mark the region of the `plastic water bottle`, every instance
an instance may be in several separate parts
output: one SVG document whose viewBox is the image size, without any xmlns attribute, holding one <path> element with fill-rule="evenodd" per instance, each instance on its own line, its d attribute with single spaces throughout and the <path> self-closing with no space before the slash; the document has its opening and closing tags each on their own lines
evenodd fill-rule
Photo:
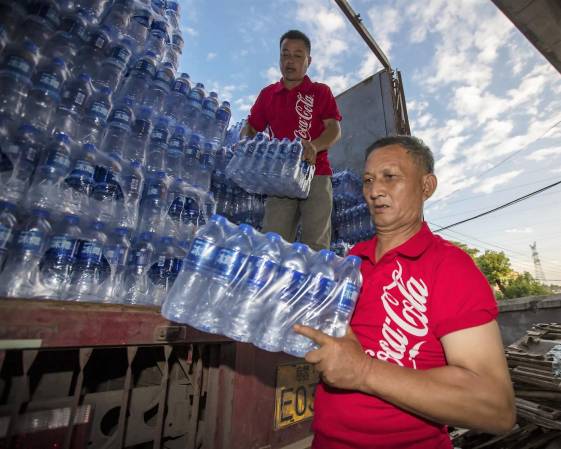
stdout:
<svg viewBox="0 0 561 449">
<path fill-rule="evenodd" d="M 119 36 L 128 27 L 132 14 L 133 14 L 134 0 L 115 0 L 103 19 L 101 23 L 109 28 L 111 35 L 115 38 Z"/>
<path fill-rule="evenodd" d="M 136 4 L 132 16 L 127 27 L 126 34 L 128 36 L 134 41 L 133 52 L 136 56 L 140 53 L 144 46 L 149 31 L 152 18 L 152 14 L 149 8 L 140 4 Z"/>
<path fill-rule="evenodd" d="M 114 155 L 123 158 L 129 135 L 131 131 L 131 126 L 134 120 L 133 109 L 132 111 L 133 104 L 132 99 L 126 97 L 118 104 L 113 108 L 109 116 L 107 130 L 102 141 L 100 148 L 106 155 Z"/>
<path fill-rule="evenodd" d="M 227 293 L 228 297 L 225 301 L 228 305 L 228 313 L 222 316 L 222 327 L 224 335 L 239 341 L 249 342 L 253 334 L 258 328 L 263 317 L 261 313 L 265 308 L 270 298 L 275 281 L 278 268 L 281 262 L 280 235 L 270 232 L 263 237 L 256 237 L 255 247 L 245 266 L 244 273 L 239 282 Z"/>
<path fill-rule="evenodd" d="M 23 114 L 24 120 L 28 122 L 41 131 L 48 131 L 50 126 L 53 114 L 60 100 L 60 92 L 62 85 L 66 78 L 67 74 L 64 60 L 59 58 L 55 58 L 45 63 L 40 65 L 37 70 L 32 80 L 33 86 L 29 92 L 25 105 Z"/>
<path fill-rule="evenodd" d="M 292 326 L 296 323 L 316 328 L 322 323 L 318 323 L 318 317 L 325 314 L 324 310 L 327 306 L 326 302 L 335 289 L 336 283 L 335 255 L 332 251 L 326 250 L 321 250 L 313 256 L 310 262 L 310 273 L 308 285 L 298 307 L 294 307 L 292 315 L 285 324 L 286 334 L 284 340 L 283 351 L 289 354 L 302 357 L 308 352 L 313 349 L 313 342 L 308 338 L 296 333 L 292 330 Z"/>
<path fill-rule="evenodd" d="M 208 139 L 212 138 L 213 128 L 215 121 L 215 116 L 219 106 L 218 95 L 216 92 L 210 92 L 208 96 L 202 101 L 202 106 L 198 118 L 196 126 L 197 131 Z M 187 102 L 192 101 L 191 94 Z"/>
<path fill-rule="evenodd" d="M 15 11 L 10 11 L 9 15 L 10 19 L 5 22 L 13 27 L 18 27 L 16 31 L 9 34 L 16 35 L 16 40 L 21 41 L 27 39 L 31 41 L 41 49 L 53 35 L 60 25 L 61 19 L 61 14 L 58 2 L 51 0 L 28 2 L 27 8 L 28 14 L 21 22 L 16 20 L 13 15 Z M 15 7 L 20 2 L 11 2 Z"/>
<path fill-rule="evenodd" d="M 210 186 L 212 173 L 214 169 L 215 163 L 215 149 L 212 143 L 208 142 L 204 144 L 203 150 L 200 156 L 199 170 L 196 177 L 194 181 L 194 185 L 198 187 L 204 191 L 210 191 Z"/>
<path fill-rule="evenodd" d="M 108 239 L 104 249 L 104 256 L 109 267 L 107 278 L 103 284 L 100 292 L 100 296 L 104 302 L 115 303 L 120 301 L 118 295 L 123 283 L 127 260 L 131 245 L 128 228 L 118 227 L 109 233 Z"/>
<path fill-rule="evenodd" d="M 188 127 L 192 131 L 196 131 L 197 129 L 199 118 L 202 108 L 202 104 L 206 94 L 202 83 L 198 83 L 187 93 L 187 101 L 184 108 L 183 120 L 183 124 Z"/>
<path fill-rule="evenodd" d="M 143 165 L 146 159 L 146 153 L 149 137 L 152 131 L 152 110 L 147 107 L 142 107 L 137 110 L 134 121 L 132 124 L 128 140 L 126 144 L 124 158 L 132 161 L 136 161 Z"/>
<path fill-rule="evenodd" d="M 309 251 L 306 245 L 299 243 L 294 243 L 286 251 L 283 257 L 279 270 L 278 285 L 281 286 L 280 291 L 275 295 L 275 299 L 267 310 L 262 315 L 268 317 L 262 323 L 261 327 L 254 335 L 252 343 L 261 348 L 271 352 L 281 351 L 283 347 L 283 343 L 282 339 L 285 331 L 285 323 L 292 315 L 293 310 L 301 297 L 303 292 L 303 288 L 306 284 L 308 267 L 307 259 Z"/>
<path fill-rule="evenodd" d="M 147 177 L 144 194 L 141 201 L 140 208 L 140 215 L 139 232 L 148 232 L 154 234 L 159 234 L 163 226 L 163 220 L 166 209 L 166 200 L 168 188 L 168 183 L 165 172 L 160 171 L 151 173 Z"/>
<path fill-rule="evenodd" d="M 214 263 L 215 257 L 224 239 L 227 222 L 225 218 L 219 215 L 213 215 L 208 223 L 197 231 L 183 262 L 183 268 L 168 295 L 162 307 L 162 315 L 169 320 L 187 324 L 194 324 L 192 312 L 194 307 L 207 290 Z"/>
<path fill-rule="evenodd" d="M 80 122 L 78 134 L 78 140 L 84 143 L 90 143 L 95 145 L 99 145 L 107 127 L 107 120 L 112 106 L 111 97 L 112 93 L 110 88 L 106 86 L 102 86 L 92 93 L 89 99 L 86 103 L 85 109 Z"/>
<path fill-rule="evenodd" d="M 354 309 L 360 290 L 362 283 L 362 276 L 360 271 L 361 259 L 356 256 L 348 256 L 342 263 L 338 275 L 338 285 L 335 290 L 333 306 L 329 310 L 325 308 L 325 314 L 321 314 L 317 316 L 318 329 L 331 336 L 337 337 L 341 337 L 346 334 L 348 325 Z"/>
<path fill-rule="evenodd" d="M 102 86 L 109 88 L 111 92 L 115 92 L 120 84 L 126 70 L 129 59 L 132 52 L 127 46 L 125 41 L 124 45 L 117 44 L 112 50 L 108 56 L 101 60 L 93 77 L 95 86 L 99 88 Z"/>
<path fill-rule="evenodd" d="M 104 299 L 101 296 L 102 284 L 107 280 L 109 273 L 107 261 L 104 256 L 104 247 L 107 241 L 106 226 L 104 222 L 96 221 L 91 224 L 85 233 L 84 238 L 80 240 L 77 252 L 75 264 L 72 271 L 70 287 L 68 295 L 70 299 L 78 301 L 100 301 Z"/>
<path fill-rule="evenodd" d="M 245 167 L 245 174 L 253 173 L 256 175 L 250 178 L 246 178 L 244 187 L 251 189 L 248 191 L 253 192 L 259 191 L 262 189 L 263 181 L 260 175 L 260 172 L 265 162 L 265 155 L 270 142 L 267 139 L 263 139 L 255 146 L 255 150 L 251 159 L 248 159 L 249 165 Z"/>
<path fill-rule="evenodd" d="M 17 222 L 16 209 L 16 204 L 5 201 L 0 201 L 0 273 L 4 266 L 14 235 Z"/>
<path fill-rule="evenodd" d="M 187 95 L 191 89 L 191 81 L 189 75 L 185 73 L 181 73 L 179 77 L 172 82 L 171 90 L 166 99 L 164 107 L 165 115 L 169 118 L 171 123 L 174 124 L 183 123 L 184 117 L 184 110 L 187 99 Z"/>
<path fill-rule="evenodd" d="M 181 269 L 182 261 L 185 253 L 177 244 L 173 236 L 164 236 L 159 241 L 156 248 L 155 260 L 148 270 L 148 277 L 150 281 L 150 295 L 153 299 L 153 304 L 158 306 L 162 304 L 168 292 L 172 287 Z"/>
<path fill-rule="evenodd" d="M 91 32 L 87 41 L 78 51 L 76 56 L 75 63 L 73 70 L 73 75 L 77 76 L 81 73 L 87 73 L 94 77 L 98 73 L 98 69 L 101 62 L 103 60 L 111 42 L 109 34 L 110 31 L 108 27 L 104 26 L 99 26 Z"/>
<path fill-rule="evenodd" d="M 58 230 L 55 230 L 54 234 L 50 239 L 45 252 L 39 264 L 39 274 L 38 278 L 39 282 L 33 296 L 50 299 L 66 299 L 67 290 L 70 286 L 72 269 L 75 262 L 79 243 L 82 236 L 79 217 L 75 215 L 64 215 Z"/>
<path fill-rule="evenodd" d="M 212 139 L 219 147 L 223 144 L 226 132 L 228 128 L 231 117 L 231 107 L 229 101 L 223 101 L 221 105 L 217 110 L 215 115 L 215 119 L 214 126 L 212 133 Z"/>
<path fill-rule="evenodd" d="M 154 59 L 151 54 L 146 54 L 137 61 L 131 70 L 129 75 L 123 82 L 122 86 L 119 90 L 119 98 L 123 98 L 128 97 L 132 99 L 135 104 L 142 104 L 143 98 L 156 72 L 156 64 Z"/>
<path fill-rule="evenodd" d="M 141 164 L 137 161 L 123 162 L 121 180 L 121 184 L 123 195 L 123 203 L 117 214 L 117 227 L 123 227 L 131 230 L 136 229 L 139 218 L 139 207 L 142 193 L 144 186 L 144 176 Z"/>
<path fill-rule="evenodd" d="M 161 20 L 154 20 L 151 25 L 148 37 L 145 44 L 145 52 L 152 52 L 155 56 L 156 61 L 161 62 L 164 54 L 164 52 L 166 39 L 168 39 L 168 26 L 166 22 Z"/>
<path fill-rule="evenodd" d="M 67 212 L 81 216 L 87 215 L 90 211 L 90 195 L 92 194 L 94 186 L 94 177 L 96 165 L 97 153 L 97 148 L 92 144 L 84 144 L 77 153 L 71 165 L 71 169 L 62 186 L 62 202 Z"/>
<path fill-rule="evenodd" d="M 68 136 L 63 133 L 56 133 L 46 148 L 41 158 L 26 198 L 28 207 L 31 208 L 42 208 L 48 210 L 60 210 L 62 204 L 61 191 L 62 183 L 69 173 L 71 165 L 71 157 L 70 142 Z"/>
<path fill-rule="evenodd" d="M 178 1 L 172 0 L 167 0 L 165 8 L 165 16 L 172 29 L 176 30 L 179 28 L 180 6 Z"/>
<path fill-rule="evenodd" d="M 116 157 L 109 157 L 102 154 L 98 153 L 94 175 L 94 184 L 91 196 L 92 200 L 92 212 L 97 214 L 97 219 L 105 223 L 112 223 L 118 215 L 118 212 L 122 206 L 123 196 L 121 175 L 122 171 L 122 167 L 120 159 Z"/>
<path fill-rule="evenodd" d="M 54 58 L 60 58 L 66 62 L 68 70 L 72 72 L 78 51 L 82 44 L 86 41 L 87 35 L 87 21 L 82 13 L 78 12 L 62 17 L 58 30 L 45 44 L 42 48 L 43 57 L 47 59 Z"/>
<path fill-rule="evenodd" d="M 239 277 L 252 251 L 253 227 L 242 223 L 235 232 L 225 238 L 224 242 L 217 250 L 210 269 L 212 278 L 206 290 L 200 293 L 201 297 L 194 306 L 191 322 L 192 326 L 209 333 L 219 333 L 222 319 L 223 308 L 229 309 L 229 304 L 224 301 L 227 297 L 227 293 L 231 288 L 235 279 Z"/>
<path fill-rule="evenodd" d="M 147 272 L 153 261 L 154 255 L 154 234 L 149 232 L 144 232 L 139 235 L 129 252 L 127 263 L 123 277 L 123 282 L 119 297 L 119 301 L 126 304 L 130 304 L 153 305 L 153 302 L 149 295 L 149 281 Z"/>
<path fill-rule="evenodd" d="M 49 212 L 43 209 L 32 209 L 29 216 L 21 225 L 18 229 L 10 254 L 6 261 L 3 271 L 0 274 L 0 295 L 3 297 L 18 297 L 29 298 L 33 296 L 35 287 L 37 284 L 38 265 L 52 231 Z"/>
<path fill-rule="evenodd" d="M 270 173 L 278 146 L 278 139 L 274 139 L 270 141 L 269 140 L 263 152 L 261 144 L 256 150 L 255 155 L 255 164 L 252 170 L 255 175 L 255 184 L 259 190 L 266 187 L 270 182 Z M 276 189 L 276 186 L 272 185 L 273 189 Z"/>
<path fill-rule="evenodd" d="M 147 152 L 146 165 L 147 172 L 166 171 L 166 155 L 168 147 L 169 131 L 169 122 L 167 117 L 160 116 L 157 120 L 153 130 L 151 134 Z"/>
<path fill-rule="evenodd" d="M 165 100 L 169 94 L 171 85 L 173 81 L 174 75 L 173 70 L 167 67 L 160 67 L 157 71 L 143 100 L 143 104 L 151 108 L 156 116 L 164 113 L 163 108 Z"/>
<path fill-rule="evenodd" d="M 180 33 L 175 32 L 172 35 L 171 39 L 165 44 L 164 55 L 162 59 L 162 65 L 171 69 L 175 71 L 178 67 L 180 58 L 184 44 L 184 41 Z"/>
<path fill-rule="evenodd" d="M 180 178 L 175 178 L 171 184 L 167 193 L 166 205 L 167 211 L 165 221 L 165 234 L 178 238 L 180 233 L 180 228 L 182 228 L 181 216 L 184 210 L 186 195 L 186 183 Z"/>
<path fill-rule="evenodd" d="M 202 138 L 199 134 L 195 133 L 190 136 L 189 142 L 185 149 L 184 166 L 184 170 L 183 172 L 185 180 L 190 183 L 193 184 L 196 178 L 199 167 L 199 162 L 201 150 Z"/>
<path fill-rule="evenodd" d="M 187 233 L 187 237 L 191 238 L 197 230 L 203 224 L 200 222 L 201 214 L 200 195 L 199 197 L 197 189 L 187 187 L 185 190 L 185 198 L 183 210 L 181 213 L 181 223 L 184 229 Z"/>
<path fill-rule="evenodd" d="M 165 165 L 168 175 L 175 177 L 182 177 L 183 173 L 186 138 L 186 128 L 178 124 L 174 129 L 172 136 L 170 137 L 165 156 Z"/>
<path fill-rule="evenodd" d="M 3 187 L 0 193 L 0 199 L 17 204 L 21 203 L 30 183 L 42 150 L 42 140 L 38 131 L 28 123 L 23 123 L 17 130 L 12 141 L 2 145 L 0 169 L 0 182 Z"/>
<path fill-rule="evenodd" d="M 73 139 L 77 139 L 79 130 L 79 122 L 85 110 L 85 105 L 92 93 L 91 76 L 86 73 L 82 73 L 76 78 L 65 83 L 62 90 L 61 101 L 56 111 L 53 128 L 56 131 L 60 131 L 66 133 Z"/>
<path fill-rule="evenodd" d="M 270 169 L 271 183 L 272 185 L 281 186 L 282 184 L 282 178 L 284 171 L 284 167 L 287 161 L 290 148 L 290 142 L 287 138 L 283 138 L 279 143 L 272 165 Z"/>
<path fill-rule="evenodd" d="M 12 45 L 7 47 L 4 52 L 2 62 L 0 65 L 0 117 L 5 117 L 9 120 L 14 121 L 19 118 L 26 98 L 31 85 L 31 77 L 35 69 L 38 59 L 38 48 L 33 42 L 25 40 L 21 45 Z"/>
</svg>

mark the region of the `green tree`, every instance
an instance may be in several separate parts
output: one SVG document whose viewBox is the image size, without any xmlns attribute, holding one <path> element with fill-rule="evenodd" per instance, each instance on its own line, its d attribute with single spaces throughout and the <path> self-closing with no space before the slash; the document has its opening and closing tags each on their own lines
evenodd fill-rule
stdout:
<svg viewBox="0 0 561 449">
<path fill-rule="evenodd" d="M 509 279 L 515 276 L 515 274 L 511 267 L 509 258 L 502 252 L 487 250 L 484 253 L 476 257 L 475 260 L 477 264 L 491 285 L 497 286 L 503 296 L 508 298 L 506 291 L 506 285 Z"/>
<path fill-rule="evenodd" d="M 552 294 L 552 289 L 538 282 L 528 271 L 521 274 L 518 274 L 513 278 L 507 281 L 505 288 L 505 298 L 516 298 L 526 296 L 543 295 Z"/>
<path fill-rule="evenodd" d="M 461 242 L 455 241 L 451 241 L 451 243 L 458 247 L 468 254 L 469 255 L 475 260 L 480 251 L 478 249 L 472 248 L 465 244 Z"/>
</svg>

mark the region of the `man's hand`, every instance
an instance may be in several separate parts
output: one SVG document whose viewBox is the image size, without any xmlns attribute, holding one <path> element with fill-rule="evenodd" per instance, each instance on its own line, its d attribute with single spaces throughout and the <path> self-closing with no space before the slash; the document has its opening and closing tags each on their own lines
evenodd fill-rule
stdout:
<svg viewBox="0 0 561 449">
<path fill-rule="evenodd" d="M 306 140 L 302 140 L 303 149 L 302 160 L 307 161 L 310 165 L 315 165 L 316 162 L 317 150 L 316 146 L 310 141 Z"/>
<path fill-rule="evenodd" d="M 324 382 L 331 386 L 343 389 L 360 391 L 364 386 L 364 382 L 371 364 L 371 358 L 364 353 L 362 346 L 350 328 L 345 336 L 341 338 L 331 337 L 324 333 L 307 326 L 295 325 L 294 331 L 309 338 L 319 345 L 319 349 L 309 352 L 305 358 L 307 362 L 314 364 L 316 369 L 321 375 Z"/>
</svg>

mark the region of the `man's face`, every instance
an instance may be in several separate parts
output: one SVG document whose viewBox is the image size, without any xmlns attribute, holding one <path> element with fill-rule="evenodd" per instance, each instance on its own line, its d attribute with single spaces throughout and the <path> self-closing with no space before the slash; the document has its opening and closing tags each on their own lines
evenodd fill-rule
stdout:
<svg viewBox="0 0 561 449">
<path fill-rule="evenodd" d="M 378 230 L 383 231 L 390 231 L 405 229 L 418 223 L 422 220 L 422 211 L 424 200 L 431 196 L 436 186 L 436 177 L 425 173 L 401 145 L 390 145 L 375 150 L 371 153 L 366 162 L 363 178 L 363 193 L 373 220 Z"/>
<path fill-rule="evenodd" d="M 299 39 L 290 39 L 286 38 L 281 43 L 279 67 L 285 81 L 299 81 L 303 79 L 306 74 L 311 58 L 304 42 Z"/>
</svg>

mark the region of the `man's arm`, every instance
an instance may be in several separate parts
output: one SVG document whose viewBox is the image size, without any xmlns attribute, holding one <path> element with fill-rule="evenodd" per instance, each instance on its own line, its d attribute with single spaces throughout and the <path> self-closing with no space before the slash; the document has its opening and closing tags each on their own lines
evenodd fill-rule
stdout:
<svg viewBox="0 0 561 449">
<path fill-rule="evenodd" d="M 359 391 L 379 397 L 401 408 L 435 422 L 497 433 L 509 431 L 515 423 L 514 396 L 497 323 L 493 321 L 483 325 L 450 333 L 441 338 L 448 365 L 426 370 L 415 370 L 372 358 L 365 354 L 355 335 L 351 331 L 343 338 L 334 338 L 314 329 L 303 326 L 295 326 L 295 330 L 317 342 L 322 347 L 307 354 L 306 361 L 315 364 L 326 384 L 340 388 Z"/>
<path fill-rule="evenodd" d="M 244 137 L 253 138 L 257 133 L 257 132 L 249 122 L 250 121 L 246 121 L 246 123 L 243 129 L 241 130 L 240 135 L 240 139 L 243 139 Z"/>
<path fill-rule="evenodd" d="M 335 119 L 325 119 L 323 121 L 325 128 L 319 137 L 311 141 L 302 140 L 302 142 L 304 149 L 302 159 L 307 161 L 312 164 L 315 164 L 317 153 L 334 145 L 341 137 L 341 129 L 339 121 Z"/>
</svg>

